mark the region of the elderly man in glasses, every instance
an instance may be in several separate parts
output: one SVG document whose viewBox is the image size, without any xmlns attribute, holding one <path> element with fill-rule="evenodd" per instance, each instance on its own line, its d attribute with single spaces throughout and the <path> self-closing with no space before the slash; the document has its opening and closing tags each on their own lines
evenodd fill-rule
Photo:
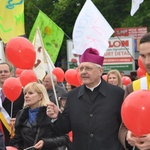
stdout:
<svg viewBox="0 0 150 150">
<path fill-rule="evenodd" d="M 80 64 L 78 69 L 83 85 L 74 89 L 68 93 L 66 104 L 66 106 L 62 114 L 61 114 L 56 106 L 51 101 L 47 108 L 47 115 L 55 120 L 54 124 L 57 129 L 63 134 L 72 131 L 73 135 L 73 145 L 72 143 L 73 150 L 122 150 L 122 147 L 118 139 L 118 134 L 119 128 L 121 121 L 121 117 L 120 113 L 121 107 L 123 101 L 124 91 L 123 89 L 117 86 L 109 84 L 101 78 L 103 71 L 103 63 L 104 57 L 99 55 L 98 50 L 91 48 L 87 48 L 83 54 L 80 58 Z"/>
</svg>

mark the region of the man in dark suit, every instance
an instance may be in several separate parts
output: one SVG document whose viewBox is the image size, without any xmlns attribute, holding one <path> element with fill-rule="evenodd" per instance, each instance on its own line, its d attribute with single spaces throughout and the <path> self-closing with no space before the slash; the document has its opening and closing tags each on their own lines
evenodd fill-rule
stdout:
<svg viewBox="0 0 150 150">
<path fill-rule="evenodd" d="M 139 52 L 142 60 L 142 64 L 143 64 L 146 71 L 146 76 L 134 81 L 126 87 L 125 94 L 124 98 L 126 98 L 128 95 L 134 91 L 139 90 L 150 90 L 150 32 L 149 32 L 141 38 L 140 42 L 140 46 L 139 47 L 140 51 Z M 132 149 L 136 150 L 140 149 L 141 150 L 149 150 L 150 148 L 150 134 L 144 135 L 144 137 L 139 137 L 139 138 L 134 136 L 131 131 L 127 130 L 127 129 L 123 123 L 122 122 L 119 132 L 119 138 L 121 142 L 125 149 L 126 150 L 132 150 Z"/>
<path fill-rule="evenodd" d="M 79 72 L 83 85 L 71 90 L 68 94 L 65 108 L 62 114 L 61 114 L 56 106 L 52 103 L 49 104 L 47 108 L 47 115 L 52 118 L 57 120 L 54 120 L 55 127 L 63 134 L 72 131 L 73 133 L 73 145 L 72 143 L 73 150 L 122 150 L 121 144 L 118 138 L 118 133 L 121 121 L 121 116 L 120 112 L 124 94 L 124 90 L 117 86 L 109 84 L 101 78 L 103 71 L 103 66 L 102 68 L 104 57 L 100 56 L 97 50 L 92 48 L 88 48 L 83 54 L 80 58 L 80 64 L 78 68 Z"/>
<path fill-rule="evenodd" d="M 11 107 L 12 103 L 8 98 L 4 96 L 5 95 L 1 93 L 3 92 L 2 90 L 2 86 L 6 79 L 10 78 L 11 76 L 12 78 L 12 69 L 10 65 L 8 63 L 4 62 L 2 63 L 0 63 L 0 82 L 1 88 L 0 92 L 1 98 L 0 100 L 3 102 L 1 102 L 3 107 L 8 115 L 12 118 L 15 118 L 16 116 L 16 115 L 20 109 L 22 109 L 24 101 L 24 97 L 23 92 L 21 94 L 18 99 L 13 102 L 13 108 L 11 111 Z M 5 124 L 2 124 L 3 126 L 5 141 L 5 145 L 8 146 L 9 146 L 10 134 L 4 125 Z"/>
</svg>

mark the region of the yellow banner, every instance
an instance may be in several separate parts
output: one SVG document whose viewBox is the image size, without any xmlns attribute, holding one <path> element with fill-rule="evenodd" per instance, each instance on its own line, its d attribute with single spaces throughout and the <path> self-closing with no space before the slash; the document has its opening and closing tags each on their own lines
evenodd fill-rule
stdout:
<svg viewBox="0 0 150 150">
<path fill-rule="evenodd" d="M 25 34 L 24 23 L 24 0 L 0 0 L 0 37 L 4 43 L 6 43 L 12 38 L 18 36 L 23 35 Z"/>
</svg>

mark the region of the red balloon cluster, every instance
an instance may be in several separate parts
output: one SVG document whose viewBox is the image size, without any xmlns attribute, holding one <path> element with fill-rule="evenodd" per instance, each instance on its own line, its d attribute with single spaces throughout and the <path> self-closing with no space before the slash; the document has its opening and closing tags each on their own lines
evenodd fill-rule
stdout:
<svg viewBox="0 0 150 150">
<path fill-rule="evenodd" d="M 36 53 L 33 46 L 31 42 L 25 38 L 21 37 L 16 37 L 14 38 L 13 38 L 7 43 L 5 51 L 7 59 L 17 68 L 26 69 L 32 69 L 34 65 L 36 58 Z"/>
<path fill-rule="evenodd" d="M 6 79 L 2 87 L 4 93 L 7 98 L 12 102 L 14 102 L 20 95 L 22 91 L 22 86 L 20 82 L 17 78 L 11 77 L 7 79 Z"/>
<path fill-rule="evenodd" d="M 57 67 L 53 69 L 52 73 L 57 77 L 57 81 L 59 82 L 63 82 L 64 80 L 64 74 L 65 74 L 63 70 L 61 68 Z"/>
<path fill-rule="evenodd" d="M 127 128 L 128 129 L 136 136 L 142 136 L 142 135 L 150 133 L 150 118 L 149 120 L 150 112 L 150 91 L 148 90 L 140 90 L 133 92 L 126 97 L 122 105 L 121 112 L 121 114 L 123 122 Z"/>
<path fill-rule="evenodd" d="M 122 79 L 123 86 L 124 85 L 126 86 L 131 83 L 133 81 L 129 78 L 131 77 L 125 76 L 123 76 Z"/>
<path fill-rule="evenodd" d="M 82 82 L 80 78 L 79 73 L 78 74 L 77 70 L 73 69 L 68 69 L 65 73 L 65 80 L 70 84 L 74 86 L 79 86 L 83 83 Z"/>
</svg>

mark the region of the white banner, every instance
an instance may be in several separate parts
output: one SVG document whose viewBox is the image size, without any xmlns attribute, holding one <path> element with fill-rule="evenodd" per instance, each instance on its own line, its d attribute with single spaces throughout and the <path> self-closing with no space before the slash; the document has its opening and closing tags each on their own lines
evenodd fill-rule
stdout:
<svg viewBox="0 0 150 150">
<path fill-rule="evenodd" d="M 0 64 L 2 62 L 6 62 L 4 50 L 4 46 L 2 41 L 0 41 Z"/>
<path fill-rule="evenodd" d="M 83 53 L 86 49 L 91 47 L 97 49 L 99 52 L 101 56 L 103 56 L 109 45 L 108 46 L 108 41 L 110 37 L 114 32 L 114 31 L 112 28 L 100 12 L 96 7 L 91 0 L 87 0 L 84 5 L 78 16 L 74 26 L 73 33 L 73 42 L 74 46 L 73 53 L 77 54 L 82 55 Z"/>
<path fill-rule="evenodd" d="M 132 4 L 131 8 L 130 15 L 133 16 L 139 8 L 141 3 L 143 3 L 144 0 L 132 0 Z"/>
<path fill-rule="evenodd" d="M 40 32 L 39 28 L 38 30 L 37 28 L 36 34 L 33 41 L 33 44 L 36 51 L 36 59 L 33 70 L 35 71 L 33 72 L 35 72 L 38 79 L 42 80 L 46 74 L 46 70 L 48 73 L 51 72 L 54 68 L 54 66 L 49 56 L 44 48 L 43 42 L 42 39 Z"/>
</svg>

